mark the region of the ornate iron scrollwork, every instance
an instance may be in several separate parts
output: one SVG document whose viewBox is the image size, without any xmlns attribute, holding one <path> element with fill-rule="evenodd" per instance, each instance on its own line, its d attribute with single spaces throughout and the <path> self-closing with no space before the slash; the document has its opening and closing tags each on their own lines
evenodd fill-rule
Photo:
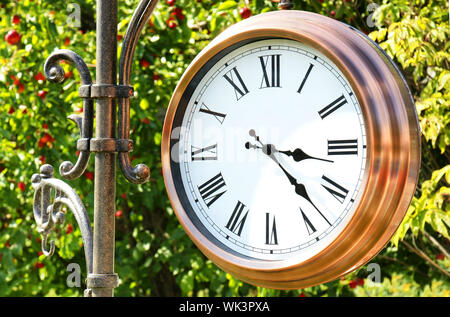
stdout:
<svg viewBox="0 0 450 317">
<path fill-rule="evenodd" d="M 70 180 L 80 177 L 85 172 L 91 152 L 99 152 L 118 153 L 118 157 L 123 174 L 131 182 L 140 184 L 148 181 L 150 174 L 149 168 L 143 163 L 133 167 L 128 154 L 133 148 L 133 142 L 129 138 L 130 99 L 133 95 L 133 88 L 129 84 L 135 47 L 142 30 L 156 5 L 158 0 L 141 0 L 129 24 L 124 40 L 120 60 L 118 85 L 112 84 L 93 84 L 87 65 L 79 55 L 69 50 L 57 50 L 49 56 L 44 66 L 45 75 L 51 82 L 62 83 L 65 79 L 65 73 L 59 62 L 65 60 L 73 63 L 79 72 L 82 84 L 79 89 L 79 94 L 83 101 L 83 115 L 69 115 L 69 119 L 78 125 L 81 137 L 77 142 L 77 148 L 80 154 L 75 165 L 69 161 L 63 162 L 59 168 L 61 176 Z M 47 256 L 51 256 L 55 250 L 55 244 L 53 240 L 48 247 L 48 238 L 56 225 L 64 223 L 65 219 L 64 206 L 72 211 L 81 230 L 84 246 L 88 276 L 86 280 L 88 288 L 85 292 L 85 296 L 91 296 L 93 288 L 105 288 L 110 289 L 116 287 L 118 283 L 118 277 L 116 273 L 104 274 L 93 274 L 93 238 L 90 222 L 86 211 L 79 197 L 73 189 L 66 183 L 53 177 L 53 169 L 51 165 L 45 164 L 40 169 L 40 173 L 32 176 L 32 185 L 35 191 L 33 209 L 38 230 L 42 235 L 42 251 Z M 112 98 L 118 100 L 118 138 L 93 138 L 94 100 L 99 98 Z"/>
<path fill-rule="evenodd" d="M 137 41 L 143 29 L 154 9 L 158 1 L 154 0 L 142 0 L 139 4 L 132 17 L 123 41 L 119 65 L 119 85 L 129 86 L 130 82 L 130 77 L 135 49 Z M 139 184 L 147 181 L 150 176 L 150 170 L 145 164 L 139 164 L 135 167 L 132 167 L 128 152 L 120 152 L 118 157 L 123 174 L 130 182 Z M 118 135 L 119 139 L 129 139 L 130 106 L 130 98 L 118 98 Z"/>
<path fill-rule="evenodd" d="M 42 250 L 45 256 L 51 256 L 55 250 L 55 246 L 54 241 L 50 241 L 50 248 L 47 247 L 48 241 L 48 237 L 54 229 L 56 225 L 64 223 L 65 219 L 65 213 L 61 210 L 65 206 L 72 211 L 79 226 L 82 236 L 86 260 L 86 265 L 88 273 L 92 273 L 93 245 L 91 226 L 87 213 L 79 197 L 73 189 L 63 181 L 53 178 L 53 166 L 46 164 L 40 168 L 40 174 L 34 174 L 32 177 L 32 185 L 35 191 L 33 210 L 35 220 L 38 226 L 38 231 L 42 236 Z"/>
<path fill-rule="evenodd" d="M 73 62 L 80 75 L 81 79 L 83 85 L 92 85 L 92 79 L 87 66 L 79 55 L 69 50 L 57 50 L 49 56 L 44 66 L 45 75 L 51 82 L 62 83 L 65 79 L 65 74 L 63 69 L 58 63 L 62 60 Z M 83 98 L 83 116 L 71 115 L 68 118 L 76 123 L 80 130 L 81 139 L 79 140 L 79 144 L 83 142 L 89 144 L 89 140 L 92 138 L 93 130 L 93 100 L 90 98 Z M 75 165 L 71 161 L 66 161 L 61 164 L 59 169 L 61 176 L 62 176 L 69 180 L 77 178 L 83 174 L 87 166 L 90 155 L 89 149 L 83 148 L 85 149 L 80 149 L 80 154 Z"/>
</svg>

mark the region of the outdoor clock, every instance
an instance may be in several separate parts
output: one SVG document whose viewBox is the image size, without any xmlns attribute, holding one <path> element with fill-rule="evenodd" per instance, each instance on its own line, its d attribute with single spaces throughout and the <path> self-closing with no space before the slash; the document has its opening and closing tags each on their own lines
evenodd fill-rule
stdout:
<svg viewBox="0 0 450 317">
<path fill-rule="evenodd" d="M 221 268 L 239 279 L 260 286 L 285 289 L 301 288 L 333 280 L 365 264 L 383 248 L 398 228 L 408 208 L 417 183 L 420 161 L 420 133 L 413 100 L 406 83 L 396 66 L 382 50 L 362 33 L 345 24 L 317 14 L 298 11 L 278 11 L 259 15 L 235 24 L 217 37 L 195 58 L 182 77 L 171 99 L 164 125 L 162 144 L 163 172 L 169 197 L 178 218 L 188 235 L 205 255 Z"/>
</svg>

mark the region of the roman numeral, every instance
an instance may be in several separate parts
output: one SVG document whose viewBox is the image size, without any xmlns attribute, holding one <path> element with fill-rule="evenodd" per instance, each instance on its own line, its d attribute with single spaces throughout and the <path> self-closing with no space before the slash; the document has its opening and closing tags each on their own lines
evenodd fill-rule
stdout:
<svg viewBox="0 0 450 317">
<path fill-rule="evenodd" d="M 308 69 L 303 79 L 297 92 L 300 93 L 301 93 L 302 90 L 305 84 L 306 80 L 307 80 L 314 65 L 312 64 L 310 64 Z"/>
<path fill-rule="evenodd" d="M 220 191 L 225 185 L 226 185 L 221 173 L 219 173 L 198 187 L 200 194 L 208 208 L 218 199 L 226 192 L 226 190 Z"/>
<path fill-rule="evenodd" d="M 270 214 L 268 213 L 266 213 L 266 240 L 265 244 L 270 245 L 277 245 L 278 243 L 277 233 L 276 226 L 275 215 L 273 218 L 272 226 L 270 223 Z"/>
<path fill-rule="evenodd" d="M 198 161 L 213 160 L 217 160 L 217 144 L 213 144 L 215 145 L 208 146 L 204 148 L 199 148 L 192 146 L 191 147 L 191 157 L 192 161 Z M 209 156 L 196 156 L 200 154 L 201 154 L 204 153 L 208 155 Z"/>
<path fill-rule="evenodd" d="M 226 116 L 226 114 L 224 114 L 210 110 L 209 106 L 208 108 L 203 102 L 202 105 L 199 110 L 199 111 L 207 114 L 212 115 L 216 118 L 215 119 L 219 121 L 221 125 L 224 121 Z"/>
<path fill-rule="evenodd" d="M 310 235 L 316 232 L 316 230 L 315 228 L 309 219 L 305 214 L 301 208 L 300 209 L 304 222 L 305 225 L 309 235 Z"/>
<path fill-rule="evenodd" d="M 343 203 L 348 193 L 348 190 L 343 187 L 335 182 L 324 175 L 323 174 L 322 178 L 326 183 L 326 185 L 321 184 L 324 188 L 338 200 L 341 204 Z"/>
<path fill-rule="evenodd" d="M 246 207 L 242 202 L 238 201 L 225 227 L 232 232 L 237 235 L 240 236 L 246 220 L 247 219 L 248 211 L 248 209 L 244 216 L 243 213 L 245 207 Z"/>
<path fill-rule="evenodd" d="M 236 67 L 234 67 L 234 68 L 227 72 L 223 77 L 231 84 L 235 91 L 236 99 L 238 100 L 240 99 L 249 92 L 249 91 L 245 84 Z"/>
<path fill-rule="evenodd" d="M 336 99 L 328 105 L 322 109 L 318 112 L 321 118 L 323 119 L 347 103 L 347 101 L 344 95 L 342 94 L 341 96 Z"/>
<path fill-rule="evenodd" d="M 347 140 L 328 140 L 328 155 L 358 155 L 358 140 L 356 139 L 351 139 Z"/>
<path fill-rule="evenodd" d="M 280 55 L 268 55 L 264 56 L 259 56 L 261 67 L 262 67 L 263 75 L 261 82 L 260 88 L 276 87 L 280 87 Z"/>
</svg>

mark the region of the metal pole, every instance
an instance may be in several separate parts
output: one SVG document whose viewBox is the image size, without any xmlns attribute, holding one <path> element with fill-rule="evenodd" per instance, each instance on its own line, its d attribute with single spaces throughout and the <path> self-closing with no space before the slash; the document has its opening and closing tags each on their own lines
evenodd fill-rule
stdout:
<svg viewBox="0 0 450 317">
<path fill-rule="evenodd" d="M 115 219 L 116 166 L 115 168 L 116 156 L 115 152 L 99 152 L 95 153 L 94 212 L 93 257 L 93 277 L 97 277 L 99 283 L 90 283 L 91 297 L 112 297 L 115 285 L 107 281 L 115 278 L 107 278 L 114 276 Z M 117 0 L 97 0 L 97 26 L 96 85 L 116 85 L 117 81 Z M 114 139 L 116 128 L 116 98 L 101 98 L 96 101 L 96 124 L 95 137 L 101 142 L 105 139 Z"/>
<path fill-rule="evenodd" d="M 42 166 L 39 173 L 32 176 L 32 183 L 35 190 L 33 213 L 42 237 L 42 250 L 46 256 L 51 256 L 55 248 L 54 242 L 50 240 L 50 249 L 47 244 L 48 236 L 54 229 L 55 225 L 64 223 L 65 215 L 61 210 L 64 204 L 75 214 L 75 218 L 81 230 L 85 251 L 88 276 L 86 280 L 87 286 L 84 295 L 88 297 L 111 297 L 118 284 L 118 275 L 114 273 L 115 230 L 116 152 L 120 154 L 120 166 L 126 179 L 139 185 L 149 180 L 150 170 L 145 164 L 139 164 L 135 167 L 132 166 L 128 155 L 133 149 L 133 141 L 129 139 L 129 100 L 133 95 L 133 87 L 129 86 L 129 81 L 135 46 L 142 30 L 158 1 L 154 0 L 141 0 L 138 7 L 132 17 L 124 39 L 119 67 L 120 71 L 120 85 L 117 85 L 117 26 L 118 0 L 97 0 L 97 30 L 96 83 L 93 84 L 87 65 L 79 55 L 69 50 L 57 50 L 48 57 L 44 69 L 47 78 L 52 82 L 61 83 L 65 80 L 65 73 L 59 62 L 63 60 L 73 62 L 80 74 L 82 85 L 79 89 L 79 96 L 84 99 L 84 116 L 68 116 L 80 127 L 81 137 L 76 143 L 80 154 L 75 165 L 68 161 L 63 162 L 59 168 L 61 176 L 71 180 L 80 177 L 86 169 L 91 152 L 95 154 L 94 209 L 94 231 L 92 235 L 90 220 L 80 198 L 68 184 L 53 177 L 53 166 L 46 164 Z M 93 124 L 93 103 L 96 99 L 96 125 L 95 138 L 92 138 Z M 116 122 L 117 100 L 121 100 L 118 115 L 119 123 L 118 140 L 116 134 Z M 50 187 L 56 193 L 52 201 Z"/>
</svg>

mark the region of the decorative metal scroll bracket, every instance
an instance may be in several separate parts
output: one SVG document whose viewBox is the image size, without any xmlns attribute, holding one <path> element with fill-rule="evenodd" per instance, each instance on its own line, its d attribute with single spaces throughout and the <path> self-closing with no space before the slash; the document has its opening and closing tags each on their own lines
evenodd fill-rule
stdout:
<svg viewBox="0 0 450 317">
<path fill-rule="evenodd" d="M 40 173 L 32 176 L 32 185 L 35 191 L 34 196 L 33 212 L 35 220 L 38 226 L 38 231 L 42 236 L 42 248 L 44 255 L 51 256 L 55 250 L 54 240 L 50 242 L 50 248 L 47 247 L 48 241 L 48 237 L 54 229 L 56 225 L 64 223 L 65 219 L 65 213 L 62 208 L 65 206 L 72 211 L 79 226 L 81 232 L 85 253 L 87 273 L 92 273 L 93 263 L 93 240 L 90 221 L 83 204 L 76 192 L 67 184 L 60 180 L 53 178 L 53 166 L 46 164 L 40 167 Z"/>
<path fill-rule="evenodd" d="M 127 180 L 133 183 L 140 184 L 145 183 L 150 178 L 150 170 L 145 164 L 131 165 L 129 154 L 133 149 L 133 141 L 129 139 L 130 107 L 130 99 L 134 94 L 133 87 L 129 85 L 135 47 L 142 30 L 146 24 L 158 1 L 154 0 L 141 0 L 130 21 L 123 43 L 120 59 L 118 85 L 112 84 L 94 84 L 86 64 L 79 55 L 69 50 L 57 50 L 49 56 L 44 66 L 45 75 L 51 81 L 57 83 L 63 83 L 65 79 L 65 73 L 59 62 L 68 61 L 74 64 L 81 77 L 81 85 L 79 89 L 79 95 L 83 100 L 83 116 L 71 114 L 69 119 L 78 125 L 80 132 L 80 137 L 77 141 L 77 149 L 81 152 L 75 164 L 69 161 L 63 162 L 59 168 L 60 175 L 69 180 L 77 179 L 85 172 L 91 153 L 118 153 L 118 159 L 123 173 Z M 88 297 L 94 294 L 97 289 L 114 289 L 118 284 L 118 275 L 114 273 L 108 274 L 93 274 L 94 251 L 93 247 L 94 243 L 89 218 L 80 198 L 70 186 L 63 181 L 53 178 L 54 168 L 50 165 L 46 164 L 40 167 L 40 173 L 32 176 L 32 185 L 35 191 L 34 196 L 33 210 L 39 233 L 42 234 L 42 248 L 44 255 L 51 256 L 55 250 L 55 241 L 51 241 L 48 247 L 48 238 L 56 225 L 64 223 L 65 217 L 64 206 L 72 211 L 80 228 L 83 240 L 88 276 L 86 280 L 87 286 L 84 295 Z M 118 103 L 118 126 L 117 137 L 99 138 L 93 138 L 94 106 L 94 100 L 117 99 Z M 109 9 L 109 1 L 97 1 L 98 5 L 102 4 Z"/>
<path fill-rule="evenodd" d="M 131 165 L 128 153 L 133 150 L 133 141 L 129 139 L 129 100 L 134 94 L 134 88 L 128 84 L 110 85 L 93 84 L 87 65 L 79 55 L 69 50 L 62 49 L 56 51 L 49 56 L 44 66 L 44 70 L 47 78 L 52 82 L 61 83 L 65 80 L 65 74 L 63 69 L 58 63 L 63 60 L 72 62 L 80 73 L 81 80 L 82 84 L 79 89 L 79 95 L 83 100 L 83 116 L 71 115 L 67 118 L 76 123 L 80 130 L 80 138 L 77 142 L 77 149 L 81 152 L 75 165 L 71 161 L 66 161 L 61 164 L 59 170 L 62 177 L 71 180 L 80 177 L 86 169 L 91 152 L 112 152 L 119 153 L 119 160 L 124 176 L 131 182 L 139 184 L 144 183 L 150 178 L 150 169 L 144 164 L 138 164 L 135 168 Z M 127 100 L 128 109 L 124 109 L 119 112 L 119 139 L 97 139 L 93 138 L 93 105 L 94 99 L 101 99 L 104 98 L 117 98 L 122 106 L 124 100 Z M 135 45 L 137 41 L 130 36 L 126 36 L 124 43 L 125 48 L 131 49 L 130 40 Z M 126 126 L 120 123 L 126 121 Z M 140 34 L 133 33 L 135 37 Z"/>
</svg>

